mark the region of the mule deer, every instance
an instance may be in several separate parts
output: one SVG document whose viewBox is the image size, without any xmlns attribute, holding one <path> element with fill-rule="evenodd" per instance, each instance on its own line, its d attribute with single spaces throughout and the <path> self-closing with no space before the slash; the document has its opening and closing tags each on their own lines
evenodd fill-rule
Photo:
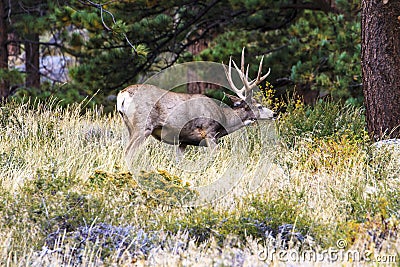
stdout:
<svg viewBox="0 0 400 267">
<path fill-rule="evenodd" d="M 223 64 L 225 73 L 232 90 L 238 96 L 226 95 L 234 104 L 230 107 L 216 100 L 200 94 L 190 94 L 171 92 L 152 85 L 144 84 L 131 85 L 121 91 L 117 97 L 117 109 L 129 131 L 129 142 L 125 152 L 127 156 L 132 154 L 145 139 L 151 135 L 160 141 L 170 144 L 179 146 L 179 151 L 183 153 L 187 145 L 214 147 L 220 138 L 260 119 L 273 119 L 274 112 L 258 103 L 252 96 L 252 90 L 269 75 L 270 69 L 266 75 L 261 76 L 263 57 L 260 61 L 257 78 L 251 81 L 248 80 L 248 65 L 245 73 L 244 69 L 244 49 L 243 47 L 240 70 L 230 57 L 228 68 Z M 239 90 L 232 81 L 232 63 L 240 77 L 243 87 Z"/>
</svg>

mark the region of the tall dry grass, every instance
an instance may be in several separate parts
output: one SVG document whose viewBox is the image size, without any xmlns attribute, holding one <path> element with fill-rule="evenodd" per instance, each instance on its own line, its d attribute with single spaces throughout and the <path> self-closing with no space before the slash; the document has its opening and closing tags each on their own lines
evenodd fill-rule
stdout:
<svg viewBox="0 0 400 267">
<path fill-rule="evenodd" d="M 74 105 L 62 110 L 55 101 L 47 103 L 8 104 L 0 108 L 0 259 L 1 265 L 14 266 L 29 265 L 40 266 L 75 265 L 94 266 L 114 264 L 160 266 L 188 265 L 207 266 L 211 265 L 262 266 L 272 260 L 274 265 L 287 264 L 276 257 L 279 251 L 315 252 L 320 258 L 305 262 L 311 265 L 337 264 L 339 260 L 331 262 L 323 252 L 327 248 L 338 249 L 336 241 L 344 241 L 343 251 L 358 250 L 365 258 L 345 260 L 343 264 L 374 259 L 399 260 L 400 239 L 398 232 L 400 213 L 399 151 L 395 148 L 374 149 L 369 142 L 364 129 L 362 110 L 333 103 L 320 103 L 313 109 L 294 103 L 277 123 L 261 123 L 225 137 L 216 151 L 191 147 L 182 162 L 176 162 L 174 147 L 149 139 L 128 165 L 124 159 L 124 146 L 127 134 L 121 120 L 115 114 L 103 115 L 100 108 L 83 112 L 83 105 Z M 221 188 L 217 195 L 207 195 L 207 190 Z M 188 203 L 195 203 L 195 207 L 188 207 Z M 186 196 L 189 202 L 182 201 Z"/>
</svg>

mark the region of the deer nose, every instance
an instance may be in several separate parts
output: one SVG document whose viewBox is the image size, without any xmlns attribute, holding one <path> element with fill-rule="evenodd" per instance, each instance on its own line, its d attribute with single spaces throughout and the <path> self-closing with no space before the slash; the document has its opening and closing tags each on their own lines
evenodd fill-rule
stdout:
<svg viewBox="0 0 400 267">
<path fill-rule="evenodd" d="M 273 112 L 273 119 L 277 119 L 279 115 L 279 113 L 277 112 Z"/>
</svg>

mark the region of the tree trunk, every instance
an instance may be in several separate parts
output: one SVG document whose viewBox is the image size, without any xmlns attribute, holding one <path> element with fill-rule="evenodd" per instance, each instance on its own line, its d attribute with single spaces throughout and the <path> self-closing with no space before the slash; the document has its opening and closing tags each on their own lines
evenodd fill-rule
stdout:
<svg viewBox="0 0 400 267">
<path fill-rule="evenodd" d="M 8 60 L 7 39 L 7 22 L 6 20 L 7 18 L 5 10 L 6 8 L 5 0 L 0 0 L 0 75 L 4 70 L 4 72 L 8 71 Z M 9 82 L 2 74 L 0 77 L 0 103 L 8 97 L 10 92 L 9 87 Z"/>
<path fill-rule="evenodd" d="M 27 38 L 28 38 L 25 42 L 25 50 L 26 56 L 25 60 L 26 72 L 26 87 L 36 87 L 36 88 L 40 87 L 40 71 L 39 60 L 40 56 L 39 45 L 39 35 L 36 33 L 32 33 L 34 34 L 30 34 Z"/>
<path fill-rule="evenodd" d="M 362 60 L 363 82 L 363 91 L 365 99 L 367 125 L 370 136 L 375 140 L 385 137 L 390 138 L 398 138 L 400 131 L 400 1 L 396 0 L 362 0 Z"/>
<path fill-rule="evenodd" d="M 193 71 L 189 70 L 187 74 L 189 83 L 187 85 L 187 92 L 191 94 L 204 94 L 205 90 L 206 84 L 202 82 L 194 82 L 192 81 L 196 81 L 198 77 L 197 73 L 193 73 Z M 199 41 L 193 44 L 188 47 L 188 51 L 195 55 L 199 54 L 201 51 L 207 48 L 207 44 L 205 40 L 199 40 Z"/>
<path fill-rule="evenodd" d="M 189 83 L 187 85 L 187 92 L 191 94 L 204 94 L 206 91 L 206 89 L 218 89 L 219 85 L 203 82 L 193 82 L 198 80 L 198 75 L 191 70 L 189 70 L 187 74 L 187 79 Z M 188 47 L 188 51 L 192 53 L 193 55 L 197 55 L 202 52 L 202 51 L 208 47 L 208 39 L 206 38 L 198 41 Z M 201 30 L 199 30 L 199 33 L 201 33 Z"/>
</svg>

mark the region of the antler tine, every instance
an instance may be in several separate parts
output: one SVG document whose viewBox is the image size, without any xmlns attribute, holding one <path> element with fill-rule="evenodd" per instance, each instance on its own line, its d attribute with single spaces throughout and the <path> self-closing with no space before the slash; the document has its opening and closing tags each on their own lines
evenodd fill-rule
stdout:
<svg viewBox="0 0 400 267">
<path fill-rule="evenodd" d="M 245 71 L 244 73 L 244 63 L 245 65 L 244 58 L 244 52 L 245 48 L 244 46 L 242 50 L 241 61 L 241 72 L 244 76 Z"/>
<path fill-rule="evenodd" d="M 222 64 L 227 78 L 228 82 L 231 87 L 232 90 L 241 97 L 242 95 L 244 98 L 243 93 L 243 89 L 239 90 L 234 84 L 232 78 L 232 71 L 231 73 L 232 67 L 232 61 L 233 63 L 235 68 L 238 70 L 238 68 L 235 63 L 232 59 L 232 57 L 230 57 L 228 68 L 228 70 L 224 64 Z"/>
<path fill-rule="evenodd" d="M 260 61 L 258 72 L 256 81 L 257 80 L 260 78 L 260 77 L 262 69 L 262 65 L 264 57 L 264 55 L 263 55 Z"/>
<path fill-rule="evenodd" d="M 247 82 L 248 80 L 248 75 L 249 67 L 249 63 L 247 66 L 246 72 L 246 76 L 245 77 Z"/>
<path fill-rule="evenodd" d="M 245 63 L 244 58 L 244 54 L 245 48 L 244 46 L 242 50 L 241 63 L 241 70 L 242 76 L 241 74 L 242 81 L 244 85 L 244 88 L 241 90 L 244 90 L 244 95 L 247 100 L 251 97 L 251 92 L 252 88 L 250 83 L 248 82 L 248 78 L 249 64 L 247 65 L 246 74 L 244 72 L 244 65 Z"/>
<path fill-rule="evenodd" d="M 271 69 L 270 67 L 268 71 L 262 78 L 261 76 L 260 83 L 262 81 L 267 77 L 268 77 L 271 71 Z"/>
<path fill-rule="evenodd" d="M 244 74 L 244 71 L 243 73 L 232 59 L 232 62 L 235 68 L 239 75 L 241 80 L 242 80 L 242 83 L 245 79 Z M 238 94 L 239 91 L 240 94 L 244 96 L 243 93 L 245 93 L 245 88 L 241 88 L 243 89 L 238 90 L 240 89 L 236 89 Z"/>
<path fill-rule="evenodd" d="M 241 72 L 241 71 L 234 61 L 232 60 L 234 66 L 236 70 L 240 76 L 240 78 L 242 78 L 244 74 L 244 72 Z"/>
<path fill-rule="evenodd" d="M 261 75 L 262 69 L 262 65 L 264 56 L 263 55 L 260 61 L 257 77 L 257 78 L 250 83 L 251 88 L 252 88 L 257 85 L 265 79 L 270 73 L 271 69 L 269 67 L 269 71 L 264 76 L 260 77 Z"/>
<path fill-rule="evenodd" d="M 241 71 L 240 75 L 244 86 L 242 90 L 244 91 L 244 96 L 247 102 L 251 96 L 252 85 L 249 83 L 248 78 L 249 64 L 247 65 L 246 74 L 245 74 L 244 70 L 244 66 L 245 62 L 244 57 L 245 48 L 244 46 L 242 50 L 241 61 Z"/>
</svg>

